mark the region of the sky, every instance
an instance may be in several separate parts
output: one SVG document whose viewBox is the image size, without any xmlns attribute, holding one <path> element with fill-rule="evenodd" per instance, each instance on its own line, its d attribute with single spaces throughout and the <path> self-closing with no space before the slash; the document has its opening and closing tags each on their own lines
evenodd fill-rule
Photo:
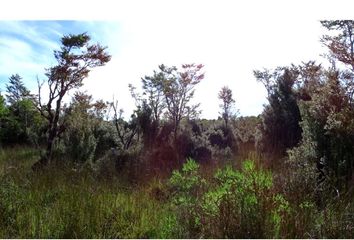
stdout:
<svg viewBox="0 0 354 240">
<path fill-rule="evenodd" d="M 267 103 L 265 88 L 253 77 L 253 70 L 298 64 L 311 60 L 321 62 L 326 61 L 320 55 L 326 52 L 319 40 L 325 32 L 318 20 L 350 18 L 350 10 L 353 5 L 348 1 L 337 0 L 335 6 L 329 1 L 264 1 L 259 0 L 237 1 L 218 0 L 212 1 L 183 0 L 115 1 L 103 0 L 99 1 L 47 1 L 39 0 L 27 1 L 11 0 L 2 6 L 0 24 L 0 88 L 3 92 L 9 77 L 17 72 L 31 91 L 37 93 L 37 77 L 41 80 L 45 79 L 45 69 L 56 64 L 52 50 L 59 50 L 62 35 L 86 32 L 92 37 L 92 41 L 108 47 L 107 51 L 112 55 L 112 60 L 105 66 L 92 70 L 82 89 L 93 95 L 94 99 L 112 100 L 113 96 L 119 101 L 119 107 L 124 109 L 126 117 L 130 116 L 135 106 L 128 89 L 129 82 L 140 90 L 142 76 L 151 75 L 158 65 L 179 66 L 185 63 L 204 63 L 205 78 L 196 88 L 194 103 L 201 103 L 202 118 L 218 118 L 219 107 L 218 92 L 224 85 L 230 87 L 236 102 L 236 106 L 242 116 L 257 115 L 262 112 L 263 105 Z"/>
</svg>

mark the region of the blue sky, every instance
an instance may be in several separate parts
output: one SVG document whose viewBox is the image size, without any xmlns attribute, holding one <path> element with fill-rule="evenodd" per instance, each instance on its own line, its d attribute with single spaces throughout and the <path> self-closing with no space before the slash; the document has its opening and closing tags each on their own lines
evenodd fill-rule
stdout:
<svg viewBox="0 0 354 240">
<path fill-rule="evenodd" d="M 75 21 L 64 20 L 60 21 L 44 21 L 46 20 L 36 21 L 1 21 L 0 24 L 0 67 L 0 88 L 4 91 L 4 86 L 8 80 L 9 76 L 16 73 L 23 77 L 23 80 L 29 88 L 34 89 L 37 87 L 36 80 L 37 74 L 40 79 L 44 79 L 45 68 L 55 65 L 56 62 L 53 53 L 54 50 L 60 50 L 60 40 L 63 35 L 74 34 L 88 32 L 94 42 L 98 42 L 104 46 L 108 46 L 107 37 L 107 26 L 112 24 L 108 24 L 103 22 Z M 119 32 L 118 28 L 119 24 L 115 24 L 115 35 Z"/>
<path fill-rule="evenodd" d="M 187 1 L 183 0 L 175 1 L 152 0 L 148 1 L 104 1 L 99 4 L 94 2 L 61 0 L 54 9 L 51 1 L 36 0 L 32 1 L 23 1 L 13 0 L 8 2 L 3 11 L 5 18 L 0 23 L 0 89 L 4 91 L 9 75 L 17 73 L 22 76 L 26 84 L 33 92 L 37 91 L 36 76 L 44 78 L 44 69 L 55 64 L 53 50 L 58 49 L 61 35 L 86 32 L 91 36 L 93 41 L 108 47 L 108 51 L 112 56 L 112 61 L 105 66 L 92 71 L 89 78 L 85 80 L 83 89 L 98 99 L 111 100 L 114 94 L 128 117 L 135 106 L 127 88 L 130 82 L 140 89 L 142 76 L 152 74 L 159 64 L 174 65 L 178 66 L 184 63 L 204 63 L 205 79 L 197 86 L 194 102 L 201 102 L 202 118 L 217 118 L 220 104 L 217 95 L 222 86 L 227 85 L 232 89 L 237 107 L 242 115 L 256 115 L 260 114 L 266 101 L 266 94 L 262 85 L 255 80 L 252 71 L 256 69 L 271 68 L 312 60 L 323 61 L 320 55 L 326 51 L 318 41 L 324 32 L 318 20 L 338 18 L 332 12 L 345 11 L 339 4 L 332 5 L 330 1 L 321 1 L 323 8 L 319 8 L 319 3 L 304 1 L 272 1 L 213 1 L 203 0 Z M 18 14 L 19 1 L 24 10 Z M 85 9 L 78 13 L 77 9 Z"/>
</svg>

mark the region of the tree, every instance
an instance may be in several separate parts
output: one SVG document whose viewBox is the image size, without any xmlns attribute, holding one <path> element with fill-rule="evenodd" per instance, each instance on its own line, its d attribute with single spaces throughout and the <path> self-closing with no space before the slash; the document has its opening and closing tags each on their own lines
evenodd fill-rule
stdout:
<svg viewBox="0 0 354 240">
<path fill-rule="evenodd" d="M 301 118 L 299 108 L 297 102 L 297 96 L 294 87 L 297 77 L 297 72 L 287 68 L 278 68 L 271 74 L 268 72 L 264 74 L 260 74 L 260 72 L 255 72 L 256 80 L 266 83 L 271 82 L 275 84 L 265 84 L 268 91 L 268 97 L 269 105 L 266 106 L 262 114 L 261 139 L 262 151 L 273 154 L 273 156 L 281 155 L 285 154 L 286 149 L 294 147 L 301 139 L 301 128 L 299 124 Z"/>
<path fill-rule="evenodd" d="M 298 146 L 289 152 L 291 160 L 297 162 L 300 166 L 313 165 L 315 172 L 311 173 L 316 176 L 316 194 L 319 206 L 323 204 L 322 193 L 325 191 L 335 191 L 339 195 L 338 189 L 340 189 L 352 180 L 354 165 L 354 150 L 353 146 L 354 142 L 354 117 L 353 112 L 350 107 L 349 100 L 344 87 L 340 85 L 339 72 L 330 69 L 323 72 L 322 78 L 327 79 L 318 87 L 317 91 L 311 93 L 311 99 L 306 101 L 302 100 L 299 103 L 302 121 L 301 124 L 303 131 L 302 140 Z"/>
<path fill-rule="evenodd" d="M 8 113 L 5 119 L 3 119 L 3 124 L 4 128 L 2 132 L 3 138 L 7 140 L 3 142 L 9 144 L 17 144 L 21 143 L 34 144 L 38 146 L 38 142 L 40 133 L 40 129 L 42 125 L 42 120 L 39 112 L 36 108 L 35 99 L 34 97 L 26 87 L 22 81 L 22 78 L 17 74 L 10 76 L 8 85 L 6 83 L 7 97 L 8 109 Z"/>
<path fill-rule="evenodd" d="M 327 30 L 336 32 L 336 34 L 322 36 L 322 43 L 329 48 L 329 55 L 328 59 L 332 64 L 332 68 L 328 70 L 323 74 L 325 81 L 322 82 L 313 94 L 311 101 L 304 104 L 303 114 L 308 123 L 311 135 L 315 142 L 317 147 L 317 163 L 324 160 L 322 165 L 332 171 L 335 177 L 337 187 L 340 187 L 341 183 L 349 183 L 353 176 L 354 164 L 353 158 L 354 154 L 353 146 L 354 142 L 354 106 L 353 102 L 354 86 L 354 20 L 338 20 L 334 21 L 321 21 L 321 23 Z M 340 69 L 335 65 L 338 61 L 344 64 L 344 69 Z"/>
<path fill-rule="evenodd" d="M 2 141 L 4 137 L 4 127 L 6 119 L 6 117 L 8 114 L 8 109 L 5 103 L 5 98 L 0 94 L 0 140 Z"/>
<path fill-rule="evenodd" d="M 120 145 L 121 149 L 124 151 L 128 150 L 133 144 L 134 142 L 134 137 L 138 134 L 139 128 L 136 117 L 133 113 L 131 121 L 130 122 L 126 122 L 122 117 L 123 111 L 123 109 L 118 110 L 118 101 L 113 100 L 111 104 L 112 107 L 114 112 L 113 121 L 116 131 Z"/>
<path fill-rule="evenodd" d="M 191 118 L 195 117 L 198 113 L 198 108 L 200 104 L 193 105 L 189 105 L 190 102 L 194 95 L 195 89 L 194 90 L 195 85 L 199 83 L 204 77 L 204 73 L 201 73 L 201 71 L 204 66 L 201 64 L 183 64 L 180 72 L 175 66 L 171 67 L 167 67 L 161 64 L 159 67 L 163 77 L 159 83 L 162 87 L 165 99 L 167 110 L 167 115 L 172 122 L 174 127 L 174 135 L 176 139 L 179 128 L 180 122 L 183 118 Z"/>
<path fill-rule="evenodd" d="M 17 132 L 18 137 L 13 139 L 16 141 L 19 138 L 26 138 L 25 133 L 29 125 L 29 116 L 31 109 L 33 106 L 32 97 L 29 90 L 27 89 L 22 81 L 22 78 L 17 74 L 10 76 L 9 80 L 9 84 L 6 85 L 7 93 L 7 101 L 10 106 L 9 108 L 12 116 L 13 126 L 16 125 L 18 129 L 14 133 L 15 136 Z"/>
<path fill-rule="evenodd" d="M 54 51 L 54 55 L 58 63 L 57 65 L 48 69 L 46 73 L 49 90 L 48 102 L 44 105 L 41 102 L 41 88 L 43 84 L 39 85 L 38 104 L 38 108 L 42 115 L 48 121 L 48 134 L 46 152 L 45 154 L 38 163 L 41 165 L 49 163 L 52 157 L 53 145 L 56 139 L 64 130 L 65 121 L 62 116 L 62 102 L 64 97 L 70 90 L 81 87 L 83 85 L 83 81 L 88 75 L 91 69 L 98 66 L 102 66 L 109 61 L 111 57 L 105 50 L 106 48 L 101 46 L 98 44 L 90 45 L 90 36 L 85 33 L 76 35 L 69 35 L 62 37 L 61 42 L 62 46 L 60 51 Z"/>
<path fill-rule="evenodd" d="M 85 92 L 78 91 L 74 95 L 70 107 L 67 108 L 65 113 L 66 121 L 65 131 L 61 137 L 66 156 L 70 159 L 78 163 L 82 163 L 93 160 L 98 155 L 102 153 L 102 151 L 107 149 L 107 144 L 104 143 L 106 139 L 105 138 L 106 131 L 102 130 L 104 112 L 106 111 L 107 105 L 101 100 L 94 102 L 93 97 Z"/>
<path fill-rule="evenodd" d="M 5 99 L 1 94 L 0 92 L 0 118 L 4 117 L 7 113 L 8 111 L 7 107 L 5 103 Z"/>
<path fill-rule="evenodd" d="M 219 105 L 222 111 L 220 114 L 224 120 L 226 128 L 228 127 L 228 123 L 231 118 L 237 115 L 236 114 L 236 113 L 233 108 L 234 108 L 234 105 L 235 101 L 232 96 L 232 91 L 229 87 L 225 86 L 219 91 L 218 97 L 222 102 L 223 103 Z"/>
<path fill-rule="evenodd" d="M 354 89 L 354 20 L 336 20 L 334 21 L 321 21 L 322 26 L 331 31 L 338 31 L 339 33 L 332 36 L 328 35 L 324 35 L 321 40 L 324 45 L 328 47 L 330 53 L 329 59 L 334 65 L 336 60 L 343 63 L 350 68 L 351 72 L 343 72 L 345 77 L 342 79 L 346 89 L 348 95 L 351 103 L 353 101 Z"/>
<path fill-rule="evenodd" d="M 321 21 L 322 26 L 326 28 L 331 31 L 332 30 L 340 31 L 340 33 L 334 36 L 324 35 L 321 40 L 324 45 L 328 47 L 331 56 L 343 63 L 348 65 L 354 70 L 354 20 L 336 20 L 334 21 Z"/>
<path fill-rule="evenodd" d="M 166 108 L 166 104 L 164 96 L 163 88 L 163 84 L 162 84 L 164 76 L 162 72 L 154 71 L 153 76 L 146 76 L 140 80 L 142 80 L 142 84 L 143 92 L 142 96 L 135 92 L 135 87 L 129 84 L 130 91 L 132 96 L 135 100 L 137 108 L 135 113 L 139 127 L 139 131 L 141 131 L 144 145 L 144 148 L 151 150 L 155 142 L 158 132 L 160 125 L 161 116 Z"/>
<path fill-rule="evenodd" d="M 157 123 L 159 123 L 160 117 L 164 110 L 166 106 L 164 99 L 163 85 L 160 83 L 163 82 L 164 77 L 163 72 L 157 72 L 155 70 L 153 76 L 145 76 L 142 80 L 144 93 L 142 94 L 147 96 L 147 103 L 150 108 L 152 111 L 153 120 Z"/>
<path fill-rule="evenodd" d="M 293 67 L 293 70 L 298 72 L 298 78 L 295 84 L 296 84 L 297 96 L 298 100 L 309 101 L 311 100 L 312 95 L 318 91 L 318 90 L 323 84 L 326 81 L 325 78 L 324 70 L 321 64 L 318 64 L 314 61 L 308 61 L 310 62 L 303 63 L 297 67 Z"/>
<path fill-rule="evenodd" d="M 6 85 L 7 93 L 7 100 L 10 105 L 13 105 L 26 97 L 29 97 L 30 95 L 30 91 L 25 87 L 21 77 L 17 74 L 13 75 L 11 75 L 9 79 L 9 84 Z"/>
</svg>

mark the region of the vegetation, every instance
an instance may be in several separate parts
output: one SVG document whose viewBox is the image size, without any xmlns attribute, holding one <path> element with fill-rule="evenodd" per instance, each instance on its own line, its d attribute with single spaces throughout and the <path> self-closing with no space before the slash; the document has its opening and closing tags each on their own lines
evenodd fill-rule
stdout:
<svg viewBox="0 0 354 240">
<path fill-rule="evenodd" d="M 10 76 L 5 95 L 0 96 L 0 237 L 5 238 L 354 238 L 353 170 L 354 166 L 354 105 L 353 98 L 354 60 L 353 21 L 321 21 L 330 34 L 322 37 L 322 42 L 329 50 L 327 57 L 330 67 L 325 67 L 311 60 L 302 64 L 254 71 L 255 78 L 266 87 L 268 103 L 260 116 L 237 117 L 236 102 L 230 88 L 225 85 L 218 94 L 221 111 L 218 120 L 199 119 L 199 104 L 193 105 L 194 92 L 204 77 L 202 64 L 184 64 L 180 67 L 160 65 L 151 76 L 142 77 L 142 93 L 130 84 L 131 93 L 137 107 L 128 121 L 122 117 L 123 110 L 116 99 L 111 102 L 95 101 L 89 93 L 79 90 L 92 68 L 102 66 L 110 60 L 107 50 L 98 44 L 91 44 L 88 33 L 65 36 L 61 39 L 62 49 L 53 53 L 59 63 L 46 71 L 49 94 L 47 103 L 42 103 L 41 83 L 38 95 L 30 93 L 18 73 Z M 64 104 L 64 97 L 74 89 L 72 100 Z"/>
</svg>

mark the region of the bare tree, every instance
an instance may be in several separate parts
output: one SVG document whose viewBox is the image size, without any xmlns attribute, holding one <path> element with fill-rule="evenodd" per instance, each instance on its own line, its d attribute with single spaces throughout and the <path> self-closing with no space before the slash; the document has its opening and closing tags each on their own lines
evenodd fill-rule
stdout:
<svg viewBox="0 0 354 240">
<path fill-rule="evenodd" d="M 137 125 L 136 119 L 132 118 L 130 122 L 126 122 L 122 117 L 123 111 L 123 109 L 118 110 L 118 101 L 113 99 L 113 101 L 111 104 L 114 114 L 113 118 L 114 126 L 115 126 L 118 137 L 118 139 L 121 145 L 123 150 L 127 150 L 132 146 L 134 138 L 138 132 L 138 123 Z"/>
<path fill-rule="evenodd" d="M 105 50 L 106 48 L 101 46 L 98 44 L 91 45 L 89 35 L 84 33 L 76 35 L 69 35 L 62 37 L 61 42 L 62 46 L 60 51 L 54 51 L 54 55 L 58 63 L 57 65 L 48 69 L 46 73 L 49 90 L 48 102 L 42 105 L 41 90 L 43 83 L 38 85 L 39 92 L 38 97 L 38 108 L 42 115 L 48 122 L 48 134 L 46 151 L 44 156 L 36 163 L 34 167 L 45 165 L 49 163 L 52 157 L 53 144 L 55 140 L 65 129 L 62 111 L 62 104 L 64 96 L 72 89 L 78 88 L 83 85 L 83 81 L 88 75 L 91 69 L 98 66 L 102 66 L 109 62 L 111 57 Z"/>
</svg>

